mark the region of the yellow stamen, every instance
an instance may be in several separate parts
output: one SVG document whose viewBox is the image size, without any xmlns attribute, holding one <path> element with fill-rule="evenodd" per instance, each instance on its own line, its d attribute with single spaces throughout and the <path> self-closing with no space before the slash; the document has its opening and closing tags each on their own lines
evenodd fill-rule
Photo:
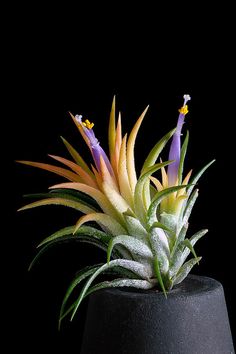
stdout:
<svg viewBox="0 0 236 354">
<path fill-rule="evenodd" d="M 186 115 L 188 112 L 188 105 L 183 105 L 185 106 L 182 106 L 179 110 L 180 113 Z"/>
<path fill-rule="evenodd" d="M 92 123 L 87 119 L 83 122 L 82 123 L 86 128 L 91 129 L 93 128 L 94 124 L 95 123 Z"/>
</svg>

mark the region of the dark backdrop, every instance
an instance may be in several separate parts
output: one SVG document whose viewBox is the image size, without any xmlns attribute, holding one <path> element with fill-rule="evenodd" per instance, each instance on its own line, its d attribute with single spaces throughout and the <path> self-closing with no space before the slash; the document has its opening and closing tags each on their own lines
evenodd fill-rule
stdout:
<svg viewBox="0 0 236 354">
<path fill-rule="evenodd" d="M 217 161 L 207 172 L 199 183 L 200 195 L 191 219 L 191 229 L 209 228 L 209 233 L 197 246 L 197 253 L 203 256 L 200 266 L 194 268 L 194 273 L 209 276 L 221 281 L 224 287 L 233 332 L 236 326 L 233 316 L 234 305 L 234 243 L 233 208 L 230 204 L 234 197 L 234 171 L 234 139 L 232 126 L 234 93 L 229 90 L 235 79 L 232 54 L 230 20 L 222 27 L 221 21 L 227 19 L 231 10 L 218 8 L 194 12 L 198 9 L 185 10 L 183 5 L 178 13 L 160 10 L 154 14 L 152 8 L 140 8 L 138 13 L 117 6 L 103 13 L 104 18 L 96 14 L 97 8 L 71 17 L 63 12 L 59 15 L 53 11 L 33 11 L 32 16 L 18 17 L 16 8 L 12 21 L 13 31 L 6 40 L 6 65 L 2 68 L 7 80 L 3 90 L 7 95 L 4 106 L 7 110 L 2 131 L 3 159 L 7 156 L 6 168 L 2 170 L 3 194 L 7 191 L 5 184 L 10 182 L 7 194 L 7 213 L 2 222 L 6 244 L 2 251 L 3 275 L 7 275 L 4 287 L 7 299 L 3 306 L 6 311 L 6 329 L 15 339 L 10 344 L 16 344 L 26 352 L 33 353 L 33 348 L 58 350 L 65 347 L 75 350 L 80 344 L 87 302 L 82 305 L 74 322 L 65 321 L 61 333 L 57 332 L 57 320 L 61 302 L 67 287 L 76 271 L 83 266 L 105 260 L 103 253 L 84 244 L 58 246 L 43 256 L 39 264 L 28 274 L 27 267 L 35 253 L 38 242 L 58 228 L 75 222 L 78 217 L 76 212 L 61 207 L 46 207 L 16 214 L 16 209 L 26 203 L 21 196 L 26 193 L 47 191 L 47 187 L 63 179 L 52 174 L 25 166 L 15 165 L 14 159 L 23 159 L 49 162 L 48 153 L 66 156 L 60 138 L 61 134 L 89 158 L 86 147 L 68 115 L 68 111 L 77 114 L 82 114 L 95 123 L 96 134 L 106 149 L 108 119 L 112 97 L 116 93 L 118 110 L 122 111 L 124 131 L 128 132 L 146 105 L 150 103 L 150 109 L 140 131 L 136 147 L 136 163 L 139 168 L 148 151 L 158 139 L 175 125 L 183 93 L 189 93 L 192 97 L 185 127 L 190 130 L 190 143 L 186 164 L 187 170 L 192 168 L 196 170 L 215 157 Z"/>
</svg>

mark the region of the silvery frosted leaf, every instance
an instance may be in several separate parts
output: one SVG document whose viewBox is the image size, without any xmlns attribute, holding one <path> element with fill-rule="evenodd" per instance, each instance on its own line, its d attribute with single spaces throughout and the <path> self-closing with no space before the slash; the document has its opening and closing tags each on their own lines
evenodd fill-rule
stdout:
<svg viewBox="0 0 236 354">
<path fill-rule="evenodd" d="M 191 270 L 194 265 L 200 262 L 200 261 L 202 257 L 198 257 L 197 259 L 195 258 L 191 259 L 183 265 L 176 276 L 173 280 L 173 285 L 176 285 L 180 283 L 184 280 Z"/>
</svg>

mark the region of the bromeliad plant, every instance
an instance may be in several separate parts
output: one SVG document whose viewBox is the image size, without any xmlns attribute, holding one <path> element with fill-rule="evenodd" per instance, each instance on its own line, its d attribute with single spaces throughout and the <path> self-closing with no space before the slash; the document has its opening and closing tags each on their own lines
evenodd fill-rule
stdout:
<svg viewBox="0 0 236 354">
<path fill-rule="evenodd" d="M 71 116 L 74 122 L 90 150 L 95 164 L 90 167 L 76 150 L 63 138 L 63 142 L 74 161 L 52 155 L 50 157 L 66 166 L 67 168 L 37 162 L 19 161 L 24 164 L 51 171 L 66 178 L 68 182 L 52 186 L 49 193 L 37 195 L 40 199 L 19 209 L 24 210 L 40 206 L 56 204 L 74 208 L 83 214 L 74 225 L 61 229 L 45 239 L 39 244 L 40 250 L 31 265 L 35 263 L 40 255 L 51 246 L 60 241 L 76 240 L 93 244 L 105 250 L 107 254 L 107 261 L 103 264 L 94 265 L 81 270 L 76 276 L 69 287 L 61 307 L 60 320 L 70 313 L 73 318 L 82 300 L 88 295 L 99 289 L 111 287 L 132 287 L 142 289 L 158 288 L 166 295 L 171 288 L 182 281 L 188 274 L 193 266 L 200 261 L 201 257 L 197 257 L 194 246 L 201 237 L 206 234 L 207 230 L 202 230 L 187 238 L 188 221 L 199 192 L 195 187 L 198 180 L 204 172 L 213 162 L 213 160 L 204 167 L 193 178 L 191 170 L 183 179 L 183 167 L 189 138 L 188 132 L 181 148 L 181 132 L 185 116 L 188 112 L 187 102 L 191 99 L 189 95 L 184 95 L 184 103 L 179 112 L 177 127 L 165 135 L 152 149 L 145 161 L 138 177 L 135 169 L 134 148 L 137 134 L 148 108 L 144 110 L 134 126 L 129 136 L 122 134 L 120 113 L 116 125 L 115 112 L 115 97 L 112 104 L 108 133 L 109 141 L 109 158 L 104 151 L 96 137 L 93 129 L 94 124 L 87 119 L 83 120 L 81 115 Z M 166 144 L 172 138 L 168 162 L 158 162 L 159 156 Z M 83 280 L 85 282 L 76 301 L 68 306 L 68 301 L 74 289 L 78 287 Z M 102 273 L 112 273 L 116 279 L 94 283 L 95 279 Z M 153 176 L 159 169 L 161 173 L 161 181 Z M 186 261 L 190 253 L 194 256 Z M 95 222 L 97 227 L 92 226 Z"/>
</svg>

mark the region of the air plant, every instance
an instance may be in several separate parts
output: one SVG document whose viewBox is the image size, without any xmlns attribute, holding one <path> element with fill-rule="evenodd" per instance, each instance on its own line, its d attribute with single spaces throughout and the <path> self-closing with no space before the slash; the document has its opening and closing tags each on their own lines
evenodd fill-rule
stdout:
<svg viewBox="0 0 236 354">
<path fill-rule="evenodd" d="M 195 187 L 198 180 L 205 171 L 214 161 L 210 162 L 192 177 L 192 170 L 183 177 L 184 162 L 188 144 L 189 136 L 188 131 L 181 147 L 181 132 L 185 117 L 188 112 L 187 102 L 191 99 L 189 95 L 184 95 L 184 103 L 179 112 L 177 127 L 169 132 L 154 145 L 142 166 L 141 172 L 138 176 L 135 168 L 134 147 L 137 134 L 148 108 L 140 115 L 129 136 L 122 134 L 121 117 L 120 113 L 116 124 L 115 107 L 115 97 L 113 100 L 108 130 L 109 152 L 109 158 L 96 138 L 93 128 L 94 124 L 87 119 L 83 120 L 81 115 L 70 115 L 90 150 L 94 164 L 90 167 L 69 142 L 62 138 L 64 144 L 71 156 L 73 161 L 55 155 L 48 155 L 60 163 L 64 164 L 67 168 L 37 162 L 19 161 L 24 164 L 40 168 L 57 174 L 67 179 L 67 182 L 51 186 L 49 192 L 38 196 L 40 199 L 19 209 L 24 210 L 46 205 L 63 205 L 77 210 L 82 214 L 74 225 L 61 229 L 45 239 L 38 246 L 40 250 L 31 264 L 30 268 L 49 247 L 60 241 L 77 240 L 89 243 L 105 250 L 107 257 L 106 263 L 87 267 L 79 271 L 67 290 L 60 312 L 60 321 L 69 314 L 73 318 L 82 300 L 88 295 L 100 289 L 111 287 L 131 287 L 141 289 L 159 289 L 166 297 L 169 290 L 184 280 L 194 265 L 202 259 L 196 255 L 194 246 L 199 239 L 207 233 L 206 229 L 197 232 L 191 238 L 187 237 L 188 223 L 191 212 L 198 196 L 198 191 Z M 159 157 L 166 144 L 172 138 L 168 161 L 162 162 Z M 103 273 L 113 274 L 114 280 L 95 282 L 98 276 Z M 72 292 L 79 287 L 83 285 L 77 298 L 72 304 L 68 304 Z M 153 176 L 158 170 L 161 174 L 161 180 Z M 191 253 L 193 257 L 186 261 Z"/>
</svg>

